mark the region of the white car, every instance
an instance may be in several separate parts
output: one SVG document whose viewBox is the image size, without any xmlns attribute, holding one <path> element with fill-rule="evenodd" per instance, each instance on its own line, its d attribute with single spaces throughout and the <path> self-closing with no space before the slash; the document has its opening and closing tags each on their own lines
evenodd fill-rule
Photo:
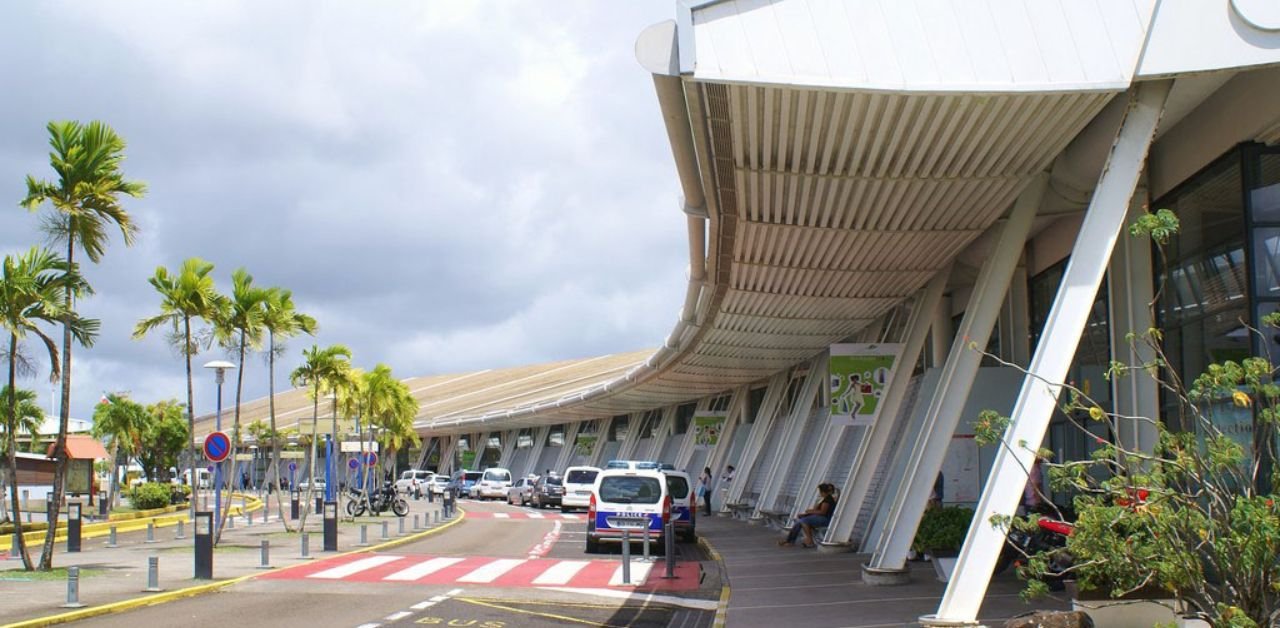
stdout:
<svg viewBox="0 0 1280 628">
<path fill-rule="evenodd" d="M 574 466 L 567 469 L 564 476 L 563 484 L 564 490 L 561 502 L 561 512 L 567 512 L 575 508 L 587 508 L 589 504 L 591 493 L 597 477 L 601 469 L 589 466 Z"/>
<path fill-rule="evenodd" d="M 413 484 L 415 478 L 424 492 L 428 484 L 436 474 L 426 470 L 405 470 L 395 484 L 395 488 L 398 493 L 408 493 L 412 492 Z"/>
<path fill-rule="evenodd" d="M 436 474 L 427 485 L 426 489 L 436 495 L 443 495 L 450 484 L 450 479 L 447 475 L 441 474 Z"/>
<path fill-rule="evenodd" d="M 625 531 L 630 533 L 630 542 L 642 543 L 644 531 L 648 530 L 651 541 L 661 549 L 666 522 L 672 517 L 672 503 L 668 490 L 667 476 L 658 470 L 609 469 L 599 473 L 589 501 L 587 520 L 586 553 L 598 552 L 601 543 L 622 543 Z"/>
<path fill-rule="evenodd" d="M 508 490 L 512 484 L 512 476 L 509 470 L 495 467 L 485 470 L 480 478 L 471 489 L 472 497 L 483 499 L 506 499 Z"/>
</svg>

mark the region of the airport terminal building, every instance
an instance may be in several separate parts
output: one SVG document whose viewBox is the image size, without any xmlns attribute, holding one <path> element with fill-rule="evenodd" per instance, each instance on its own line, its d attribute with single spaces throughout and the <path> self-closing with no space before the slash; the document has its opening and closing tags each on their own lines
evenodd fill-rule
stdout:
<svg viewBox="0 0 1280 628">
<path fill-rule="evenodd" d="M 855 0 L 681 0 L 672 19 L 638 35 L 637 59 L 652 75 L 683 195 L 667 216 L 688 225 L 689 273 L 684 306 L 658 350 L 525 367 L 409 380 L 422 408 L 416 425 L 425 443 L 414 463 L 445 470 L 467 461 L 504 466 L 519 474 L 622 458 L 659 458 L 691 472 L 737 468 L 732 482 L 717 486 L 717 509 L 756 521 L 784 518 L 810 505 L 821 480 L 841 487 L 840 504 L 825 537 L 827 548 L 869 552 L 871 573 L 900 569 L 937 477 L 943 472 L 945 501 L 975 505 L 980 522 L 1018 507 L 1032 448 L 980 448 L 970 425 L 982 408 L 996 409 L 1014 418 L 1006 442 L 1041 442 L 1063 460 L 1085 456 L 1098 442 L 1066 424 L 1050 382 L 1074 382 L 1110 411 L 1133 416 L 1159 417 L 1169 406 L 1150 377 L 1103 378 L 1110 361 L 1140 362 L 1125 335 L 1157 326 L 1164 330 L 1164 350 L 1180 373 L 1194 375 L 1209 362 L 1270 350 L 1249 328 L 1280 306 L 1280 7 L 1264 0 Z M 954 622 L 974 619 L 1002 538 L 989 524 L 973 527 L 937 617 Z M 1125 229 L 1138 214 L 1159 208 L 1174 210 L 1182 227 L 1163 255 Z M 1254 421 L 1250 407 L 1217 414 L 1223 431 L 1251 444 Z M 304 390 L 278 396 L 281 424 L 312 415 Z M 1097 437 L 1150 448 L 1154 434 L 1136 422 Z M 265 410 L 265 400 L 245 407 L 250 420 Z"/>
</svg>

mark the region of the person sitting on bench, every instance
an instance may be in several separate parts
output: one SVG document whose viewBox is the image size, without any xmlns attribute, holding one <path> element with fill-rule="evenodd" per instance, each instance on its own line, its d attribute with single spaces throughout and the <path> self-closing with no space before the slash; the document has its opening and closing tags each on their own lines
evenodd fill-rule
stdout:
<svg viewBox="0 0 1280 628">
<path fill-rule="evenodd" d="M 825 527 L 829 524 L 836 505 L 835 486 L 829 483 L 823 483 L 818 485 L 820 500 L 814 507 L 797 515 L 797 521 L 792 527 L 786 539 L 778 542 L 779 546 L 792 546 L 802 531 L 804 535 L 803 547 L 810 548 L 815 547 L 813 532 L 815 528 Z"/>
</svg>

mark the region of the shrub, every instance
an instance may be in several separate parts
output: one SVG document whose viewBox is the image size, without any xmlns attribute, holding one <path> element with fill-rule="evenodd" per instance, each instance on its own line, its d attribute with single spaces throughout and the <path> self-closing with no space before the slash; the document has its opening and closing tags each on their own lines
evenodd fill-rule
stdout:
<svg viewBox="0 0 1280 628">
<path fill-rule="evenodd" d="M 138 485 L 129 491 L 127 497 L 134 508 L 140 510 L 146 510 L 167 507 L 170 502 L 170 490 L 168 484 L 148 482 Z"/>
<path fill-rule="evenodd" d="M 965 538 L 973 516 L 974 511 L 968 507 L 954 507 L 931 508 L 924 513 L 911 547 L 919 553 L 955 552 L 959 550 Z"/>
</svg>

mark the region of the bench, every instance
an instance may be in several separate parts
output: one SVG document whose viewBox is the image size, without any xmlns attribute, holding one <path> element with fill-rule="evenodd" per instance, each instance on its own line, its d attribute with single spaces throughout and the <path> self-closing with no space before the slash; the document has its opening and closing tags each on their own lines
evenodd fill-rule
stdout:
<svg viewBox="0 0 1280 628">
<path fill-rule="evenodd" d="M 791 514 L 789 510 L 761 510 L 760 513 L 764 519 L 766 519 L 771 528 L 785 529 L 790 519 Z"/>
<path fill-rule="evenodd" d="M 733 502 L 724 504 L 723 508 L 729 512 L 734 518 L 743 518 L 749 515 L 753 508 L 753 504 L 747 501 L 742 501 L 740 502 Z"/>
</svg>

